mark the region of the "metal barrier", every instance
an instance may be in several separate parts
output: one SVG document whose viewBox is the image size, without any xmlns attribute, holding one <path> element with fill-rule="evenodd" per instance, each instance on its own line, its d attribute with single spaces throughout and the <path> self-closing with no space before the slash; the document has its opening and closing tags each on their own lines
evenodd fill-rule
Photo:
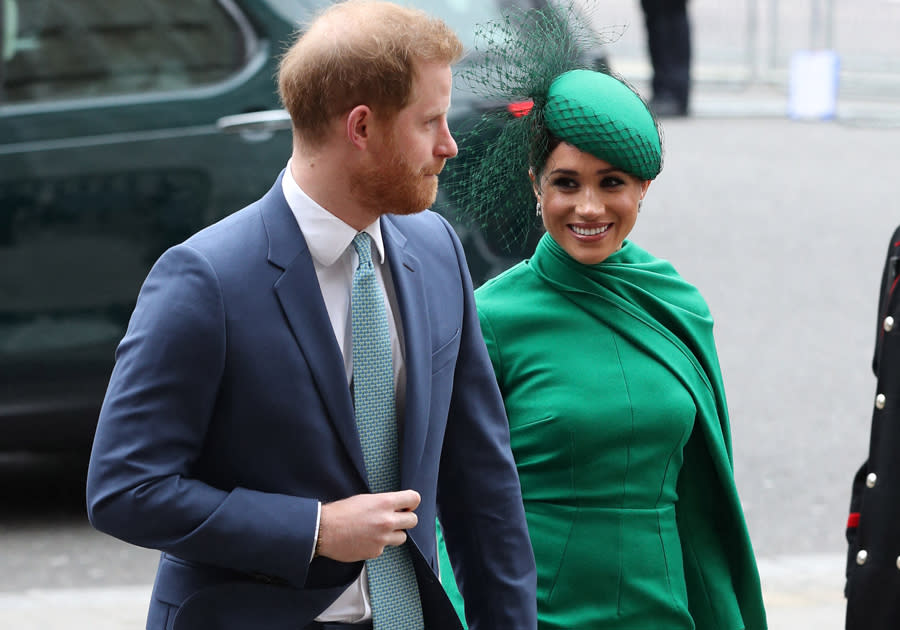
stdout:
<svg viewBox="0 0 900 630">
<path fill-rule="evenodd" d="M 791 55 L 800 50 L 835 50 L 840 58 L 841 92 L 874 97 L 894 97 L 900 93 L 900 0 L 689 0 L 688 7 L 692 24 L 694 80 L 699 83 L 736 87 L 758 84 L 786 85 L 789 80 Z M 640 80 L 649 76 L 644 26 L 639 0 L 610 3 L 585 0 L 595 8 L 595 22 L 607 26 L 623 25 L 622 37 L 610 45 L 610 57 L 613 68 L 629 77 Z"/>
</svg>

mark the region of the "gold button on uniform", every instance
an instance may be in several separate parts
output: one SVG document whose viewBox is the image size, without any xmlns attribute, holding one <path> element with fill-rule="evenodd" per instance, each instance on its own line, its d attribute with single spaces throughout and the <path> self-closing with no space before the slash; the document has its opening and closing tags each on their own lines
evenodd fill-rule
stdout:
<svg viewBox="0 0 900 630">
<path fill-rule="evenodd" d="M 876 397 L 875 401 L 875 405 L 877 409 L 884 409 L 886 402 L 886 398 L 884 394 L 879 393 Z"/>
<path fill-rule="evenodd" d="M 867 551 L 865 550 L 861 550 L 857 553 L 856 560 L 856 561 L 858 565 L 862 565 L 866 563 L 867 557 Z"/>
<path fill-rule="evenodd" d="M 891 331 L 894 325 L 895 321 L 892 316 L 886 316 L 883 322 L 883 327 L 884 331 L 889 332 Z"/>
<path fill-rule="evenodd" d="M 866 484 L 868 488 L 872 488 L 876 485 L 877 479 L 877 475 L 874 473 L 869 473 L 866 478 Z"/>
<path fill-rule="evenodd" d="M 900 569 L 900 556 L 898 556 L 896 563 L 898 569 Z"/>
</svg>

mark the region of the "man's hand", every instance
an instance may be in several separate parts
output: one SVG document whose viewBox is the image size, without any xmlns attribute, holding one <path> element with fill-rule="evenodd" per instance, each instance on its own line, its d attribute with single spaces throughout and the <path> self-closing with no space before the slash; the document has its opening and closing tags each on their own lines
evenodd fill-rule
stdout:
<svg viewBox="0 0 900 630">
<path fill-rule="evenodd" d="M 398 546 L 403 544 L 407 537 L 405 530 L 415 527 L 419 519 L 414 512 L 422 499 L 414 489 L 395 492 L 357 495 L 322 505 L 316 555 L 326 557 L 343 562 L 354 562 L 379 557 L 386 546 Z"/>
</svg>

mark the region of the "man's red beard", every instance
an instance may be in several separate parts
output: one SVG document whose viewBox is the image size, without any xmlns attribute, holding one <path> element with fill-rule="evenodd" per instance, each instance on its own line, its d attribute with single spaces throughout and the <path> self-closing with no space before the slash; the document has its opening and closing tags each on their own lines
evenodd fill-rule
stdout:
<svg viewBox="0 0 900 630">
<path fill-rule="evenodd" d="M 361 168 L 351 182 L 351 194 L 363 204 L 381 213 L 412 214 L 420 212 L 430 207 L 436 199 L 438 180 L 437 174 L 442 168 L 444 164 L 437 164 L 425 170 L 415 171 L 398 148 L 392 137 L 371 163 Z"/>
</svg>

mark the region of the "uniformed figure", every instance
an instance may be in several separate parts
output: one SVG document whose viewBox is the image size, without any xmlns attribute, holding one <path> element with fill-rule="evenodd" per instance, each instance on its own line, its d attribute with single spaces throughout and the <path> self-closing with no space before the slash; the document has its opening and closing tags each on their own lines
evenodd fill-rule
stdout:
<svg viewBox="0 0 900 630">
<path fill-rule="evenodd" d="M 878 382 L 874 398 L 868 459 L 854 477 L 846 535 L 848 543 L 847 578 L 845 593 L 847 600 L 846 630 L 895 630 L 900 627 L 900 510 L 900 359 L 900 291 L 896 290 L 900 260 L 900 226 L 891 237 L 883 273 L 880 292 L 873 369 Z"/>
</svg>

